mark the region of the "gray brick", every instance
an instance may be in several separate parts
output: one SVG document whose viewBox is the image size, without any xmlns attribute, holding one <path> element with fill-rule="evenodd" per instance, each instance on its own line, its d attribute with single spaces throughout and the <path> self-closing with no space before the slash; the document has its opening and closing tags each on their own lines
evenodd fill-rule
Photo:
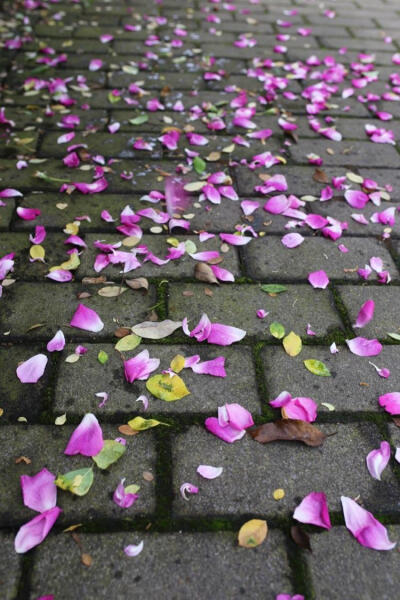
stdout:
<svg viewBox="0 0 400 600">
<path fill-rule="evenodd" d="M 2 559 L 0 567 L 0 583 L 2 590 L 2 597 L 6 600 L 14 600 L 17 596 L 19 578 L 21 573 L 19 556 L 15 553 L 13 539 L 13 535 L 1 532 L 0 535 L 0 541 L 2 549 Z"/>
<path fill-rule="evenodd" d="M 316 140 L 314 141 L 301 141 L 296 145 L 292 145 L 291 150 L 291 154 L 296 163 L 301 163 L 306 164 L 308 161 L 307 154 L 312 153 L 319 155 L 323 160 L 325 166 L 338 165 L 349 168 L 356 167 L 367 167 L 373 164 L 378 167 L 398 167 L 400 164 L 400 157 L 394 147 L 386 144 L 379 144 L 379 154 L 377 151 L 376 144 L 369 142 L 347 142 L 340 144 L 329 141 Z M 332 149 L 334 154 L 327 153 L 327 149 Z"/>
</svg>

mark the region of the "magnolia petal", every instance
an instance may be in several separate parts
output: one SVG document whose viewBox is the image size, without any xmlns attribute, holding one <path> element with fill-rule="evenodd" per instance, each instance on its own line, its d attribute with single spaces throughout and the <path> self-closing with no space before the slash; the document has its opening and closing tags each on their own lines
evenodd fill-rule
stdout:
<svg viewBox="0 0 400 600">
<path fill-rule="evenodd" d="M 223 470 L 223 467 L 216 467 L 205 465 L 200 465 L 197 469 L 197 473 L 206 479 L 214 479 L 218 477 L 222 474 Z"/>
<path fill-rule="evenodd" d="M 197 494 L 199 490 L 197 487 L 190 483 L 188 482 L 184 482 L 180 487 L 180 493 L 184 500 L 188 500 L 187 494 Z"/>
<path fill-rule="evenodd" d="M 132 557 L 134 557 L 138 555 L 142 552 L 144 546 L 144 542 L 142 541 L 137 545 L 129 545 L 124 548 L 124 552 L 127 556 Z"/>
<path fill-rule="evenodd" d="M 226 377 L 225 364 L 225 357 L 221 356 L 214 359 L 207 361 L 194 363 L 191 367 L 194 373 L 201 374 L 205 374 L 220 377 Z"/>
<path fill-rule="evenodd" d="M 17 375 L 19 379 L 22 383 L 36 383 L 42 376 L 45 370 L 48 360 L 45 354 L 39 354 L 32 357 L 18 366 L 16 370 Z"/>
<path fill-rule="evenodd" d="M 345 194 L 345 198 L 348 204 L 352 207 L 358 209 L 362 209 L 367 203 L 369 199 L 368 195 L 361 191 L 355 190 L 346 190 Z"/>
<path fill-rule="evenodd" d="M 63 282 L 62 283 L 71 281 L 73 276 L 71 272 L 67 270 L 61 269 L 55 269 L 46 275 L 46 277 L 54 281 L 61 282 Z"/>
<path fill-rule="evenodd" d="M 94 310 L 82 304 L 79 304 L 78 308 L 77 308 L 73 317 L 70 322 L 71 326 L 88 331 L 97 332 L 101 331 L 103 329 L 104 325 L 99 316 Z"/>
<path fill-rule="evenodd" d="M 254 425 L 254 422 L 251 413 L 246 409 L 240 405 L 236 403 L 226 404 L 218 408 L 218 420 L 221 426 L 228 425 L 238 430 L 245 429 Z"/>
<path fill-rule="evenodd" d="M 97 419 L 92 413 L 87 413 L 83 418 L 79 426 L 75 429 L 70 438 L 66 448 L 63 454 L 72 455 L 81 454 L 85 456 L 95 456 L 101 451 L 104 445 L 102 431 Z"/>
<path fill-rule="evenodd" d="M 383 407 L 387 412 L 393 415 L 400 415 L 400 392 L 391 392 L 380 396 L 379 399 L 379 405 Z"/>
<path fill-rule="evenodd" d="M 319 526 L 330 530 L 331 525 L 327 502 L 325 493 L 321 492 L 310 492 L 296 508 L 292 517 L 300 522 Z"/>
<path fill-rule="evenodd" d="M 48 352 L 61 351 L 64 349 L 65 345 L 65 338 L 63 333 L 62 330 L 58 330 L 52 339 L 48 342 L 47 347 Z"/>
<path fill-rule="evenodd" d="M 211 326 L 210 332 L 207 338 L 208 343 L 217 345 L 226 346 L 230 345 L 243 339 L 246 335 L 246 331 L 235 327 L 225 325 L 218 323 L 212 323 Z"/>
<path fill-rule="evenodd" d="M 245 435 L 246 431 L 244 430 L 238 430 L 228 425 L 224 427 L 221 427 L 217 418 L 213 417 L 210 417 L 205 420 L 205 425 L 206 429 L 224 441 L 230 443 L 232 443 L 240 439 Z"/>
<path fill-rule="evenodd" d="M 309 282 L 314 288 L 319 289 L 324 289 L 328 286 L 329 282 L 329 278 L 324 270 L 320 270 L 320 271 L 313 272 L 308 275 L 308 280 Z"/>
<path fill-rule="evenodd" d="M 362 306 L 357 316 L 355 324 L 352 326 L 355 328 L 362 328 L 371 321 L 374 315 L 375 305 L 374 300 L 367 300 Z"/>
<path fill-rule="evenodd" d="M 153 359 L 150 358 L 148 350 L 144 350 L 134 357 L 124 362 L 124 371 L 126 380 L 130 383 L 132 383 L 136 380 L 146 380 L 152 372 L 158 368 L 161 361 L 157 358 Z"/>
<path fill-rule="evenodd" d="M 348 347 L 352 353 L 361 356 L 375 356 L 379 354 L 382 350 L 382 346 L 378 340 L 374 339 L 370 340 L 362 337 L 357 337 L 350 340 L 346 340 Z"/>
<path fill-rule="evenodd" d="M 113 496 L 113 500 L 115 504 L 122 508 L 128 508 L 133 505 L 134 502 L 139 498 L 139 494 L 126 493 L 124 486 L 125 479 L 123 477 L 114 492 Z"/>
<path fill-rule="evenodd" d="M 45 468 L 44 468 L 34 476 L 22 475 L 20 479 L 24 505 L 38 512 L 42 513 L 55 507 L 57 499 L 57 488 L 54 482 L 55 482 L 56 476 Z"/>
<path fill-rule="evenodd" d="M 24 553 L 41 543 L 46 537 L 53 526 L 59 515 L 63 511 L 59 508 L 55 507 L 40 514 L 22 526 L 17 533 L 15 540 L 15 551 L 18 553 Z"/>
<path fill-rule="evenodd" d="M 301 234 L 295 233 L 289 233 L 282 237 L 281 242 L 284 246 L 290 249 L 296 248 L 304 242 L 304 238 Z"/>
<path fill-rule="evenodd" d="M 368 511 L 359 506 L 355 501 L 350 498 L 342 496 L 341 501 L 346 526 L 360 544 L 366 547 L 377 550 L 392 550 L 397 544 L 390 542 L 388 536 L 387 529 Z"/>
<path fill-rule="evenodd" d="M 389 443 L 384 440 L 381 444 L 379 449 L 372 450 L 367 456 L 366 461 L 369 472 L 374 479 L 380 480 L 382 472 L 386 467 L 390 459 L 391 451 Z"/>
</svg>

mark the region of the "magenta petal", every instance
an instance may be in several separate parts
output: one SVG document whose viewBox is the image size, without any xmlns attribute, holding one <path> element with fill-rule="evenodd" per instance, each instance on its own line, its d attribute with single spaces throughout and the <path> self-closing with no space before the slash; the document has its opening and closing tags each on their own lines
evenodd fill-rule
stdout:
<svg viewBox="0 0 400 600">
<path fill-rule="evenodd" d="M 113 496 L 113 500 L 119 507 L 124 508 L 128 508 L 133 505 L 134 502 L 139 498 L 138 494 L 126 493 L 124 486 L 125 479 L 123 478 L 118 485 L 114 492 Z"/>
<path fill-rule="evenodd" d="M 234 327 L 225 325 L 218 323 L 211 324 L 211 329 L 207 339 L 208 343 L 217 345 L 226 346 L 241 340 L 245 337 L 247 331 Z"/>
<path fill-rule="evenodd" d="M 128 382 L 132 383 L 136 380 L 144 380 L 148 378 L 151 372 L 157 369 L 160 363 L 160 359 L 150 359 L 148 350 L 144 350 L 134 357 L 124 362 L 124 367 L 125 377 Z"/>
<path fill-rule="evenodd" d="M 320 271 L 313 272 L 309 274 L 308 279 L 309 283 L 315 288 L 320 289 L 324 289 L 328 286 L 329 282 L 329 279 L 327 275 L 324 270 L 320 270 Z"/>
<path fill-rule="evenodd" d="M 24 505 L 32 509 L 41 513 L 56 507 L 57 493 L 57 488 L 54 482 L 56 477 L 55 475 L 50 472 L 45 468 L 44 468 L 34 476 L 22 475 L 20 479 Z"/>
<path fill-rule="evenodd" d="M 342 496 L 341 499 L 346 526 L 360 544 L 366 547 L 377 550 L 392 550 L 397 544 L 390 542 L 388 536 L 387 529 L 368 511 L 359 506 L 355 501 L 350 498 Z"/>
<path fill-rule="evenodd" d="M 61 269 L 55 269 L 46 275 L 46 277 L 55 281 L 65 283 L 63 282 L 68 282 L 72 280 L 72 275 L 70 271 Z"/>
<path fill-rule="evenodd" d="M 208 361 L 195 363 L 191 367 L 193 371 L 198 374 L 206 374 L 219 377 L 226 377 L 225 366 L 225 357 L 221 356 L 214 359 Z"/>
<path fill-rule="evenodd" d="M 362 328 L 371 321 L 374 315 L 375 305 L 374 300 L 367 300 L 362 306 L 357 316 L 355 324 L 352 326 L 355 328 Z"/>
<path fill-rule="evenodd" d="M 19 379 L 22 383 L 36 383 L 42 376 L 46 367 L 48 360 L 45 354 L 39 354 L 32 357 L 18 366 L 16 370 L 17 375 Z"/>
<path fill-rule="evenodd" d="M 387 412 L 393 415 L 400 415 L 400 392 L 390 392 L 392 393 L 387 393 L 379 397 L 379 405 L 383 407 Z"/>
<path fill-rule="evenodd" d="M 391 451 L 389 443 L 384 440 L 381 444 L 379 449 L 372 450 L 367 456 L 366 459 L 367 467 L 371 475 L 375 479 L 380 480 L 382 472 L 386 467 L 390 459 Z"/>
<path fill-rule="evenodd" d="M 324 492 L 310 492 L 296 508 L 292 517 L 300 522 L 319 526 L 330 530 L 331 525 L 327 503 L 326 496 Z"/>
<path fill-rule="evenodd" d="M 289 208 L 291 204 L 291 200 L 286 196 L 284 195 L 272 196 L 264 205 L 264 210 L 273 214 L 281 214 Z"/>
<path fill-rule="evenodd" d="M 304 242 L 304 238 L 301 234 L 297 233 L 291 233 L 284 235 L 281 240 L 282 244 L 286 247 L 290 249 L 298 247 L 300 245 Z"/>
<path fill-rule="evenodd" d="M 352 207 L 358 209 L 362 209 L 368 202 L 369 198 L 364 192 L 355 190 L 347 190 L 345 193 L 345 198 L 348 204 Z"/>
<path fill-rule="evenodd" d="M 224 441 L 230 443 L 234 442 L 241 439 L 245 434 L 245 430 L 238 430 L 228 425 L 224 427 L 220 425 L 217 418 L 213 417 L 206 418 L 205 425 L 206 429 Z"/>
<path fill-rule="evenodd" d="M 382 346 L 378 340 L 374 339 L 370 340 L 362 337 L 357 337 L 350 340 L 346 340 L 347 345 L 351 352 L 359 356 L 375 356 L 379 354 L 382 350 Z"/>
<path fill-rule="evenodd" d="M 63 511 L 59 508 L 55 507 L 42 513 L 23 525 L 18 532 L 15 539 L 15 551 L 18 553 L 24 553 L 41 543 L 46 537 L 53 526 L 59 515 Z"/>
<path fill-rule="evenodd" d="M 65 338 L 63 333 L 62 330 L 58 330 L 52 339 L 48 342 L 47 347 L 48 352 L 61 351 L 64 349 L 65 345 Z"/>
<path fill-rule="evenodd" d="M 94 332 L 98 332 L 103 329 L 104 325 L 99 316 L 93 309 L 89 308 L 80 303 L 70 323 L 71 326 L 81 329 Z"/>
<path fill-rule="evenodd" d="M 236 403 L 226 404 L 222 407 L 227 415 L 228 425 L 238 430 L 242 430 L 255 425 L 251 414 L 247 409 Z"/>
<path fill-rule="evenodd" d="M 81 454 L 85 456 L 96 456 L 102 449 L 104 444 L 102 431 L 97 419 L 92 413 L 87 413 L 84 417 L 79 425 L 72 434 L 65 450 L 64 449 L 64 454 L 71 455 Z"/>
</svg>

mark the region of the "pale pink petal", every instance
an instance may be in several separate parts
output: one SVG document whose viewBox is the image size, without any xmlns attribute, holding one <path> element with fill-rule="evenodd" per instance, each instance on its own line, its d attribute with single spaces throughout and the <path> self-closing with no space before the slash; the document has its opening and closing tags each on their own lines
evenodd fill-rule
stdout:
<svg viewBox="0 0 400 600">
<path fill-rule="evenodd" d="M 208 361 L 202 362 L 197 362 L 191 366 L 194 373 L 201 374 L 206 374 L 219 377 L 226 377 L 225 366 L 225 357 L 221 356 L 214 359 Z M 186 361 L 185 366 L 186 368 Z"/>
<path fill-rule="evenodd" d="M 122 508 L 128 508 L 133 505 L 134 502 L 139 498 L 139 494 L 126 493 L 124 486 L 125 477 L 124 479 L 123 477 L 114 492 L 113 496 L 113 500 L 115 504 Z"/>
<path fill-rule="evenodd" d="M 397 415 L 400 414 L 400 392 L 391 392 L 380 396 L 379 399 L 379 405 L 383 407 L 387 412 L 393 415 Z"/>
<path fill-rule="evenodd" d="M 34 237 L 31 233 L 29 236 L 29 240 L 34 244 L 41 244 L 44 240 L 46 237 L 46 231 L 44 226 L 38 225 L 35 228 L 35 232 Z"/>
<path fill-rule="evenodd" d="M 243 339 L 246 335 L 246 331 L 235 327 L 225 325 L 218 323 L 212 323 L 211 326 L 210 332 L 207 338 L 208 343 L 217 345 L 226 346 L 230 345 Z"/>
<path fill-rule="evenodd" d="M 310 492 L 296 508 L 293 515 L 293 518 L 303 523 L 315 525 L 328 529 L 332 527 L 331 525 L 327 502 L 325 493 L 321 492 Z"/>
<path fill-rule="evenodd" d="M 391 452 L 390 446 L 388 442 L 384 441 L 380 445 L 379 449 L 372 450 L 366 457 L 366 461 L 369 472 L 374 479 L 381 480 L 381 475 L 390 460 Z"/>
<path fill-rule="evenodd" d="M 216 265 L 210 265 L 210 267 L 217 279 L 224 282 L 234 282 L 235 280 L 234 275 L 229 271 L 223 268 Z"/>
<path fill-rule="evenodd" d="M 197 473 L 201 475 L 203 478 L 208 479 L 214 479 L 218 477 L 222 474 L 223 470 L 223 467 L 216 467 L 205 465 L 200 465 L 197 469 Z"/>
<path fill-rule="evenodd" d="M 346 526 L 360 544 L 366 547 L 377 550 L 392 550 L 397 544 L 390 542 L 388 536 L 387 529 L 368 511 L 359 506 L 355 501 L 350 498 L 342 496 L 341 499 Z"/>
<path fill-rule="evenodd" d="M 335 342 L 333 342 L 330 347 L 330 352 L 331 354 L 335 354 L 339 352 L 339 351 Z"/>
<path fill-rule="evenodd" d="M 57 332 L 52 339 L 48 342 L 47 347 L 48 352 L 61 351 L 64 349 L 65 345 L 65 338 L 63 333 L 62 330 L 58 330 Z"/>
<path fill-rule="evenodd" d="M 144 411 L 145 411 L 148 409 L 149 405 L 149 401 L 146 395 L 140 395 L 136 400 L 136 402 L 142 402 Z"/>
<path fill-rule="evenodd" d="M 374 300 L 367 300 L 362 306 L 357 316 L 355 324 L 352 326 L 355 328 L 362 328 L 371 321 L 374 315 L 375 305 Z"/>
<path fill-rule="evenodd" d="M 191 254 L 190 253 L 191 258 L 202 262 L 206 262 L 210 260 L 214 260 L 219 258 L 220 256 L 219 252 L 217 251 L 201 251 L 203 252 L 199 252 Z"/>
<path fill-rule="evenodd" d="M 124 548 L 124 552 L 127 556 L 132 557 L 134 557 L 138 555 L 142 552 L 144 545 L 143 541 L 142 541 L 137 545 L 129 545 Z"/>
<path fill-rule="evenodd" d="M 389 369 L 385 368 L 381 368 L 376 365 L 370 361 L 369 360 L 369 364 L 371 364 L 375 369 L 380 377 L 385 378 L 385 379 L 389 377 L 391 373 Z"/>
<path fill-rule="evenodd" d="M 189 197 L 184 188 L 184 181 L 177 177 L 168 177 L 165 181 L 165 198 L 167 209 L 168 214 L 171 216 L 178 212 L 185 211 L 189 204 Z"/>
<path fill-rule="evenodd" d="M 17 375 L 19 379 L 22 383 L 36 383 L 42 376 L 45 370 L 48 360 L 45 354 L 39 354 L 32 357 L 18 366 L 16 370 Z"/>
<path fill-rule="evenodd" d="M 319 289 L 324 289 L 328 286 L 329 282 L 329 278 L 324 270 L 320 270 L 320 271 L 313 272 L 308 275 L 308 280 L 309 282 L 314 288 Z"/>
<path fill-rule="evenodd" d="M 15 539 L 15 551 L 18 553 L 24 553 L 41 543 L 47 536 L 62 510 L 57 506 L 38 515 L 30 521 L 23 525 L 18 532 Z"/>
<path fill-rule="evenodd" d="M 24 505 L 36 511 L 41 513 L 53 508 L 56 506 L 57 496 L 57 488 L 54 482 L 55 482 L 56 476 L 44 468 L 34 476 L 22 475 L 20 479 Z"/>
<path fill-rule="evenodd" d="M 71 281 L 72 279 L 72 273 L 69 271 L 61 269 L 55 269 L 47 274 L 46 277 L 54 281 L 58 282 L 62 282 L 62 283 Z"/>
<path fill-rule="evenodd" d="M 297 233 L 291 233 L 284 235 L 281 240 L 281 243 L 286 247 L 290 249 L 296 248 L 304 242 L 304 238 L 301 234 Z"/>
<path fill-rule="evenodd" d="M 93 309 L 89 308 L 82 304 L 79 304 L 78 308 L 77 308 L 73 317 L 70 322 L 71 326 L 88 331 L 97 332 L 101 331 L 103 329 L 104 325 L 99 316 Z"/>
<path fill-rule="evenodd" d="M 126 380 L 130 383 L 132 383 L 136 380 L 146 380 L 152 372 L 158 368 L 160 363 L 160 359 L 150 359 L 148 350 L 144 350 L 134 357 L 124 362 L 124 371 Z"/>
<path fill-rule="evenodd" d="M 19 191 L 15 189 L 11 188 L 7 188 L 0 191 L 0 198 L 20 197 L 24 195 Z"/>
<path fill-rule="evenodd" d="M 368 195 L 361 191 L 355 190 L 346 190 L 345 194 L 345 198 L 348 204 L 354 208 L 358 209 L 362 209 L 367 203 L 369 199 Z"/>
<path fill-rule="evenodd" d="M 317 416 L 317 404 L 311 398 L 305 397 L 296 397 L 292 398 L 287 392 L 283 392 L 274 400 L 270 401 L 270 405 L 274 407 L 283 407 L 287 418 L 300 420 L 308 422 L 312 422 L 316 420 Z"/>
<path fill-rule="evenodd" d="M 371 257 L 370 261 L 370 265 L 373 270 L 377 273 L 381 273 L 383 270 L 383 260 L 379 257 Z"/>
<path fill-rule="evenodd" d="M 205 425 L 206 429 L 224 441 L 230 443 L 232 443 L 240 439 L 245 435 L 246 431 L 244 430 L 238 430 L 228 425 L 228 426 L 221 427 L 217 418 L 213 417 L 206 418 Z"/>
<path fill-rule="evenodd" d="M 81 422 L 72 434 L 63 454 L 72 455 L 80 454 L 86 456 L 96 456 L 102 449 L 104 444 L 102 430 L 95 415 L 91 413 L 87 413 L 83 418 Z"/>
<path fill-rule="evenodd" d="M 370 340 L 362 337 L 357 337 L 350 340 L 345 340 L 351 352 L 359 356 L 375 356 L 379 354 L 382 350 L 382 346 L 378 340 L 374 339 Z"/>
<path fill-rule="evenodd" d="M 245 245 L 250 242 L 253 238 L 246 236 L 233 234 L 221 233 L 220 232 L 219 236 L 221 240 L 231 245 L 236 246 L 240 246 Z"/>
<path fill-rule="evenodd" d="M 184 482 L 180 487 L 180 493 L 184 500 L 188 500 L 187 494 L 197 494 L 199 490 L 197 487 L 190 483 L 188 482 Z"/>
<path fill-rule="evenodd" d="M 207 315 L 204 313 L 200 319 L 200 320 L 196 327 L 191 331 L 189 331 L 188 326 L 187 318 L 184 318 L 182 322 L 182 328 L 185 334 L 191 337 L 195 337 L 198 342 L 201 342 L 207 339 L 210 334 L 211 328 L 211 323 Z"/>
<path fill-rule="evenodd" d="M 395 460 L 400 463 L 400 448 L 396 448 L 395 455 Z"/>
<path fill-rule="evenodd" d="M 101 59 L 92 59 L 89 64 L 89 70 L 93 72 L 98 70 L 102 68 L 103 62 Z"/>
<path fill-rule="evenodd" d="M 234 428 L 240 430 L 245 429 L 254 425 L 254 422 L 251 413 L 246 409 L 240 405 L 236 403 L 226 404 L 222 407 L 218 407 L 218 419 L 220 424 L 222 425 L 225 423 Z"/>
<path fill-rule="evenodd" d="M 272 196 L 264 205 L 264 210 L 273 214 L 281 214 L 289 208 L 291 204 L 291 200 L 286 196 L 284 195 Z"/>
<path fill-rule="evenodd" d="M 253 212 L 259 208 L 260 204 L 258 201 L 243 200 L 240 204 L 244 214 L 246 216 L 253 214 Z"/>
</svg>

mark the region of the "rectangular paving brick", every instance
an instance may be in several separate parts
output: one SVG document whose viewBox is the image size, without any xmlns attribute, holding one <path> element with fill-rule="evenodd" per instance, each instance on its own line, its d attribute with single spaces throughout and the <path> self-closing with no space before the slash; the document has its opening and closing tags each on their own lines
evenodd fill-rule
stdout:
<svg viewBox="0 0 400 600">
<path fill-rule="evenodd" d="M 80 415 L 86 412 L 95 412 L 98 416 L 120 414 L 122 418 L 132 418 L 137 413 L 143 416 L 142 404 L 134 402 L 143 393 L 149 398 L 149 412 L 157 414 L 168 413 L 190 414 L 197 413 L 209 414 L 221 402 L 239 402 L 257 415 L 260 411 L 254 366 L 250 347 L 230 348 L 203 347 L 190 345 L 167 345 L 147 344 L 145 339 L 141 345 L 132 351 L 119 354 L 111 344 L 87 344 L 88 352 L 77 363 L 71 364 L 65 362 L 65 358 L 74 351 L 74 345 L 68 345 L 62 354 L 60 369 L 55 391 L 55 403 L 54 410 L 61 413 Z M 150 357 L 160 359 L 160 367 L 153 374 L 159 373 L 168 368 L 172 359 L 178 354 L 188 357 L 198 353 L 202 361 L 211 360 L 219 356 L 225 356 L 226 378 L 196 374 L 190 369 L 184 369 L 180 374 L 190 392 L 189 396 L 174 402 L 166 402 L 156 398 L 147 391 L 145 381 L 137 381 L 130 385 L 125 379 L 122 358 L 129 359 L 145 349 L 149 350 Z M 99 408 L 100 399 L 94 394 L 106 390 L 109 394 L 109 399 L 103 408 Z M 107 352 L 109 359 L 104 365 L 100 364 L 97 357 L 100 350 Z"/>
<path fill-rule="evenodd" d="M 23 505 L 20 483 L 20 475 L 34 475 L 45 467 L 54 474 L 63 474 L 73 470 L 94 466 L 94 481 L 88 493 L 82 497 L 75 496 L 69 492 L 58 490 L 57 505 L 64 510 L 58 520 L 58 524 L 77 523 L 88 520 L 107 518 L 133 518 L 138 515 L 152 512 L 155 507 L 155 481 L 147 481 L 143 479 L 143 471 L 150 471 L 156 477 L 153 433 L 148 431 L 128 438 L 125 454 L 106 470 L 99 470 L 91 458 L 78 455 L 74 456 L 64 456 L 64 451 L 74 427 L 68 425 L 56 427 L 27 425 L 21 423 L 17 426 L 3 426 L 1 430 L 0 448 L 3 459 L 0 469 L 2 484 L 2 492 L 0 502 L 0 524 L 4 526 L 17 525 L 34 517 L 36 513 Z M 127 478 L 126 485 L 133 483 L 140 485 L 139 498 L 130 509 L 124 511 L 112 501 L 112 495 L 122 476 Z M 102 426 L 104 439 L 114 439 L 120 436 L 117 426 L 106 426 Z M 23 455 L 33 461 L 28 465 L 23 461 L 16 464 L 15 460 Z"/>
<path fill-rule="evenodd" d="M 228 532 L 212 533 L 172 533 L 164 534 L 133 532 L 89 535 L 79 534 L 84 550 L 94 559 L 90 569 L 82 565 L 79 551 L 72 539 L 65 535 L 51 536 L 39 550 L 33 575 L 31 600 L 50 589 L 56 596 L 61 594 L 65 600 L 76 600 L 77 594 L 83 597 L 108 595 L 122 598 L 128 589 L 139 598 L 166 597 L 182 600 L 189 598 L 214 598 L 220 600 L 248 595 L 254 598 L 263 597 L 266 589 L 274 597 L 283 590 L 289 593 L 294 592 L 290 580 L 290 571 L 284 545 L 285 538 L 281 532 L 272 530 L 263 544 L 253 552 L 237 546 L 235 533 Z M 125 556 L 122 549 L 129 544 L 138 544 L 142 539 L 145 544 L 142 553 L 134 559 Z M 60 570 L 60 561 L 64 562 L 64 568 Z M 256 576 L 249 577 L 249 573 L 256 573 Z"/>
<path fill-rule="evenodd" d="M 339 165 L 345 167 L 367 167 L 372 164 L 378 167 L 400 167 L 400 157 L 394 147 L 380 143 L 379 154 L 376 150 L 375 145 L 371 142 L 359 142 L 345 141 L 339 145 L 331 141 L 316 140 L 314 141 L 301 141 L 297 144 L 292 146 L 290 150 L 292 157 L 296 163 L 305 164 L 308 162 L 307 156 L 310 152 L 319 155 L 323 160 L 326 166 Z M 326 151 L 327 149 L 332 149 L 333 154 Z"/>
<path fill-rule="evenodd" d="M 170 287 L 169 296 L 169 316 L 173 319 L 181 319 L 187 316 L 190 320 L 190 327 L 194 328 L 203 312 L 207 313 L 212 322 L 221 322 L 227 325 L 232 325 L 246 330 L 248 336 L 255 336 L 260 339 L 272 339 L 269 330 L 270 322 L 279 321 L 285 326 L 288 332 L 292 329 L 302 336 L 306 330 L 307 324 L 312 322 L 321 337 L 341 327 L 341 322 L 338 314 L 335 309 L 329 290 L 315 290 L 309 285 L 287 285 L 288 291 L 273 297 L 262 291 L 258 284 L 248 284 L 224 286 L 213 289 L 213 296 L 205 295 L 205 287 L 200 284 L 178 284 L 172 283 Z M 264 319 L 257 318 L 256 313 L 258 309 L 263 309 L 269 312 L 268 317 Z"/>
<path fill-rule="evenodd" d="M 370 475 L 365 464 L 365 457 L 369 451 L 380 446 L 381 436 L 376 426 L 371 423 L 358 424 L 340 424 L 318 425 L 323 432 L 336 434 L 326 439 L 322 447 L 314 448 L 304 446 L 297 442 L 274 442 L 267 444 L 259 444 L 248 435 L 233 444 L 228 444 L 199 426 L 192 427 L 184 434 L 177 435 L 173 446 L 174 468 L 174 514 L 181 516 L 200 516 L 253 514 L 272 516 L 291 516 L 294 509 L 304 496 L 313 491 L 325 491 L 331 512 L 340 510 L 340 495 L 355 497 L 359 495 L 371 511 L 391 512 L 398 503 L 398 482 L 388 468 L 385 472 L 379 485 Z M 214 480 L 205 482 L 195 471 L 200 463 L 224 468 L 222 475 Z M 199 493 L 190 497 L 189 501 L 184 501 L 179 493 L 179 486 L 187 480 L 199 487 Z M 274 500 L 273 491 L 278 488 L 285 489 L 285 497 L 279 501 Z"/>
<path fill-rule="evenodd" d="M 0 585 L 3 600 L 13 600 L 17 597 L 19 578 L 21 573 L 20 564 L 20 557 L 15 553 L 14 546 L 14 540 L 12 534 L 0 532 L 0 541 L 2 549 L 2 560 L 0 564 Z"/>
</svg>

